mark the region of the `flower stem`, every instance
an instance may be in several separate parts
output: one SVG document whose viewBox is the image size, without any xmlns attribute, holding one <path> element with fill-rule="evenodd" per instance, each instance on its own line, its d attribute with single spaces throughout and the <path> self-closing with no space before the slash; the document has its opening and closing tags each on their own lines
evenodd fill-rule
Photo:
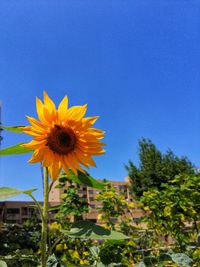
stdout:
<svg viewBox="0 0 200 267">
<path fill-rule="evenodd" d="M 41 255 L 42 267 L 46 267 L 47 257 L 47 231 L 48 213 L 48 186 L 49 188 L 48 179 L 48 169 L 46 166 L 44 169 L 43 181 L 44 187 L 44 194 L 43 211 L 42 228 L 41 252 Z"/>
</svg>

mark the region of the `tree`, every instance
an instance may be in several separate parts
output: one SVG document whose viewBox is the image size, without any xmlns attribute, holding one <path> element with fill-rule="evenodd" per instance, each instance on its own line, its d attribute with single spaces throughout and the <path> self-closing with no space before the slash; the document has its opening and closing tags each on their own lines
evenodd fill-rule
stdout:
<svg viewBox="0 0 200 267">
<path fill-rule="evenodd" d="M 148 211 L 148 215 L 145 215 L 145 220 L 148 224 L 149 228 L 154 230 L 159 236 L 164 234 L 166 238 L 169 236 L 173 237 L 175 242 L 177 243 L 180 248 L 188 245 L 192 241 L 194 242 L 197 238 L 200 228 L 199 222 L 200 218 L 200 205 L 199 207 L 200 191 L 198 190 L 200 183 L 200 174 L 192 175 L 180 174 L 175 177 L 169 184 L 163 184 L 163 190 L 161 191 L 153 188 L 148 191 L 149 192 L 145 192 L 141 200 L 143 204 L 143 210 Z"/>
<path fill-rule="evenodd" d="M 168 183 L 173 180 L 176 175 L 181 174 L 186 174 L 190 175 L 195 173 L 194 165 L 185 157 L 178 157 L 170 150 L 163 154 L 156 147 L 149 139 L 142 138 L 139 142 L 139 167 L 137 167 L 130 159 L 129 164 L 125 166 L 128 172 L 128 174 L 132 182 L 132 189 L 136 196 L 137 197 L 141 197 L 145 191 L 148 191 L 148 189 L 153 187 L 158 189 L 162 189 L 161 185 L 164 183 Z"/>
</svg>

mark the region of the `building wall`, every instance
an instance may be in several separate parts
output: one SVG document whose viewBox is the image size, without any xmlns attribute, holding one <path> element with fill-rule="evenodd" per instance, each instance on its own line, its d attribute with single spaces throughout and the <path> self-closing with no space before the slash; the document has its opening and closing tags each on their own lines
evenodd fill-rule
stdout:
<svg viewBox="0 0 200 267">
<path fill-rule="evenodd" d="M 21 224 L 27 220 L 28 219 L 32 218 L 33 216 L 37 216 L 39 221 L 40 219 L 40 217 L 38 209 L 35 207 L 35 203 L 31 201 L 2 201 L 4 202 L 0 202 L 0 222 L 12 223 L 16 223 Z M 50 203 L 50 207 L 57 205 L 59 203 L 53 202 L 55 203 Z M 50 215 L 49 219 L 52 220 L 53 220 L 53 214 L 50 213 Z M 42 205 L 42 202 L 39 203 Z"/>
<path fill-rule="evenodd" d="M 88 213 L 84 215 L 84 219 L 95 221 L 98 221 L 98 223 L 101 223 L 97 220 L 99 212 L 97 208 L 101 207 L 101 203 L 95 200 L 98 194 L 101 190 L 89 187 L 84 185 L 80 185 L 74 184 L 77 188 L 77 192 L 79 196 L 85 199 L 88 203 L 90 207 L 90 209 Z M 130 183 L 128 178 L 126 177 L 124 181 L 118 182 L 120 181 L 109 181 L 111 184 L 116 190 L 116 194 L 121 195 L 123 195 L 128 202 L 132 202 L 134 200 L 129 188 Z M 55 187 L 58 185 L 58 181 L 56 181 L 49 195 L 49 200 L 52 204 L 55 200 L 57 202 L 61 202 L 61 196 L 64 190 Z M 142 216 L 143 215 L 143 211 L 138 209 L 137 211 L 137 208 L 132 216 L 136 219 Z"/>
<path fill-rule="evenodd" d="M 35 214 L 39 217 L 39 212 L 34 206 L 34 202 L 14 201 L 5 201 L 0 203 L 0 221 L 10 223 L 18 223 L 20 224 L 30 218 Z M 101 203 L 95 200 L 100 190 L 92 188 L 87 186 L 74 184 L 77 188 L 78 195 L 83 198 L 87 201 L 90 207 L 89 212 L 84 215 L 84 219 L 95 221 L 97 221 L 98 215 L 99 214 L 98 209 L 101 205 Z M 117 195 L 123 195 L 128 202 L 133 202 L 133 197 L 129 189 L 129 180 L 126 178 L 124 182 L 113 181 L 109 181 L 116 190 Z M 49 205 L 50 207 L 58 205 L 62 201 L 61 196 L 64 190 L 55 187 L 58 185 L 58 181 L 56 181 L 53 186 L 50 192 L 49 197 Z M 133 217 L 136 219 L 142 216 L 143 212 L 140 210 L 135 210 Z M 54 220 L 54 212 L 50 212 L 50 216 L 49 220 L 52 221 Z"/>
</svg>

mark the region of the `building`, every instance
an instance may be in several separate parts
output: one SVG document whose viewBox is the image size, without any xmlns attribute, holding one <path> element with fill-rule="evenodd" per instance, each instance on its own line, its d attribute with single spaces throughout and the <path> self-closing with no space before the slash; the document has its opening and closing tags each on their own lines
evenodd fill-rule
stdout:
<svg viewBox="0 0 200 267">
<path fill-rule="evenodd" d="M 78 190 L 77 191 L 79 196 L 85 199 L 88 203 L 90 207 L 89 211 L 88 213 L 84 215 L 84 219 L 96 222 L 99 214 L 98 208 L 101 207 L 101 203 L 97 201 L 96 200 L 97 195 L 100 191 L 100 190 L 90 187 L 83 185 L 76 185 Z M 124 182 L 113 181 L 109 181 L 114 188 L 116 189 L 116 193 L 119 195 L 123 195 L 128 202 L 132 202 L 133 201 L 133 197 L 130 191 L 129 186 L 129 181 L 126 177 Z M 55 203 L 53 202 L 60 203 L 61 201 L 61 194 L 62 196 L 64 190 L 55 187 L 58 185 L 58 182 L 56 181 L 49 195 L 49 199 L 50 203 Z M 141 217 L 141 211 L 138 210 L 138 212 L 136 212 L 136 217 Z"/>
<path fill-rule="evenodd" d="M 39 215 L 39 211 L 34 206 L 34 202 L 14 201 L 5 201 L 0 203 L 0 221 L 8 223 L 18 223 L 20 224 L 30 218 L 35 214 Z M 84 215 L 84 219 L 96 222 L 98 222 L 98 213 L 99 215 L 98 209 L 101 205 L 101 202 L 96 201 L 96 197 L 100 190 L 83 185 L 74 184 L 77 188 L 78 195 L 83 198 L 88 202 L 90 208 L 88 213 Z M 129 180 L 126 178 L 124 182 L 113 181 L 109 181 L 116 190 L 116 194 L 123 195 L 128 202 L 133 202 L 133 197 L 129 189 Z M 53 186 L 50 192 L 49 197 L 49 206 L 52 207 L 57 205 L 62 202 L 61 196 L 63 193 L 64 189 L 60 189 L 55 187 L 58 185 L 58 181 L 56 181 Z M 134 211 L 134 220 L 142 216 L 143 212 L 139 209 Z M 53 211 L 50 215 L 50 221 L 54 220 L 53 215 L 54 217 Z"/>
<path fill-rule="evenodd" d="M 34 202 L 32 201 L 3 201 L 1 202 L 0 203 L 0 222 L 11 223 L 23 224 L 26 220 L 32 218 L 33 216 L 37 216 L 39 220 L 39 211 L 36 207 Z M 57 204 L 55 203 L 50 203 L 50 207 L 51 207 Z M 50 220 L 53 220 L 53 216 L 54 215 L 50 214 Z M 42 202 L 39 203 L 42 205 Z"/>
</svg>

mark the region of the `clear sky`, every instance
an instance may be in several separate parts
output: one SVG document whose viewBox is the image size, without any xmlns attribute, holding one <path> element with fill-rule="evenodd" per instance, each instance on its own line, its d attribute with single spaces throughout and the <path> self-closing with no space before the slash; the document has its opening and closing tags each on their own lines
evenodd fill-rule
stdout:
<svg viewBox="0 0 200 267">
<path fill-rule="evenodd" d="M 70 105 L 77 105 L 88 104 L 88 115 L 99 115 L 100 119 L 95 126 L 106 131 L 106 154 L 95 158 L 97 165 L 96 169 L 92 168 L 90 172 L 94 177 L 121 180 L 127 175 L 124 165 L 130 159 L 137 163 L 137 142 L 140 137 L 149 137 L 163 152 L 170 148 L 178 155 L 187 155 L 190 160 L 198 166 L 200 165 L 200 30 L 200 1 L 170 0 L 105 0 L 97 1 L 93 0 L 27 1 L 0 1 L 0 97 L 3 106 L 2 113 L 2 121 L 4 125 L 22 125 L 27 124 L 25 115 L 36 116 L 35 107 L 35 96 L 41 97 L 44 88 L 58 105 L 64 95 L 68 95 Z M 39 164 L 29 165 L 27 161 L 31 155 L 24 155 L 0 157 L 0 186 L 10 186 L 22 189 L 39 188 L 36 194 L 37 199 L 42 199 L 42 188 Z M 21 142 L 30 140 L 29 136 L 3 132 L 2 148 Z M 17 199 L 28 199 L 20 195 Z"/>
</svg>

